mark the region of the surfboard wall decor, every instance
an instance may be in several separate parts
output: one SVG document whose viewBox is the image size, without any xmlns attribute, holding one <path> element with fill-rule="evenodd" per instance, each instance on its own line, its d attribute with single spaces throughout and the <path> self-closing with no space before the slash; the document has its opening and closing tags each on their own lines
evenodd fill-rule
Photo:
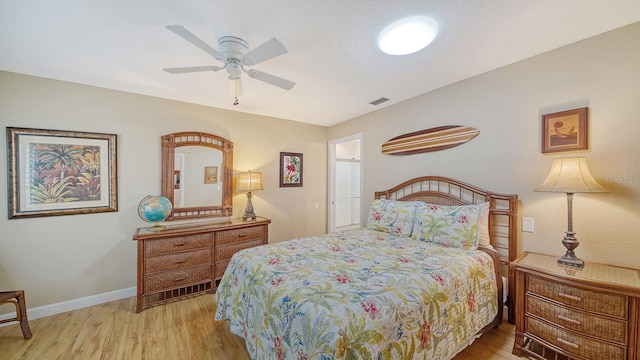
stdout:
<svg viewBox="0 0 640 360">
<path fill-rule="evenodd" d="M 452 125 L 438 127 L 415 132 L 409 133 L 395 137 L 389 140 L 382 145 L 382 153 L 393 155 L 405 155 L 436 151 L 452 148 L 465 143 L 477 136 L 480 132 L 476 128 L 463 126 Z"/>
</svg>

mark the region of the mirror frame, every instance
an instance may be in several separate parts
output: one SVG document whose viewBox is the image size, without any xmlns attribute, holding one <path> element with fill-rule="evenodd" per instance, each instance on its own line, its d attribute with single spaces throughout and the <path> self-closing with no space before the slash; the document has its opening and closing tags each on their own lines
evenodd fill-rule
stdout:
<svg viewBox="0 0 640 360">
<path fill-rule="evenodd" d="M 162 165 L 161 194 L 169 199 L 173 205 L 174 201 L 174 164 L 175 148 L 185 146 L 204 146 L 222 151 L 223 156 L 221 169 L 222 185 L 222 203 L 219 205 L 176 208 L 174 206 L 171 215 L 164 221 L 212 217 L 223 217 L 232 215 L 233 166 L 233 143 L 227 139 L 214 135 L 201 132 L 179 132 L 161 136 L 162 150 Z"/>
</svg>

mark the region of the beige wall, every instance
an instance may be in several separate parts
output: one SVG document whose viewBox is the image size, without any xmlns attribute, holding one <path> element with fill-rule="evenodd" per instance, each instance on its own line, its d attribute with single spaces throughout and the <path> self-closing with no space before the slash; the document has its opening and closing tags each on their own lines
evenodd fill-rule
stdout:
<svg viewBox="0 0 640 360">
<path fill-rule="evenodd" d="M 0 72 L 0 124 L 4 133 L 6 127 L 20 127 L 110 133 L 118 134 L 118 186 L 119 212 L 8 220 L 7 194 L 0 196 L 0 289 L 26 289 L 30 308 L 46 305 L 136 286 L 136 245 L 131 237 L 137 227 L 149 226 L 137 216 L 137 204 L 145 195 L 159 193 L 161 161 L 160 136 L 177 131 L 203 131 L 223 136 L 234 142 L 234 171 L 239 172 L 254 170 L 263 172 L 264 190 L 255 193 L 253 204 L 258 215 L 271 218 L 270 241 L 275 242 L 297 237 L 324 233 L 326 225 L 326 158 L 327 128 L 282 120 L 64 82 L 4 72 Z M 279 155 L 280 151 L 304 153 L 304 186 L 300 188 L 279 188 Z M 7 189 L 6 134 L 0 135 L 0 189 Z M 233 197 L 235 218 L 242 216 L 247 200 L 242 193 Z M 321 206 L 315 210 L 313 202 L 318 202 Z M 12 310 L 1 308 L 0 314 Z"/>
<path fill-rule="evenodd" d="M 458 83 L 329 128 L 329 140 L 360 132 L 364 134 L 364 203 L 366 208 L 372 199 L 374 190 L 384 190 L 408 178 L 429 174 L 449 176 L 495 191 L 520 194 L 520 216 L 535 218 L 535 233 L 521 233 L 521 249 L 560 255 L 564 253 L 561 240 L 566 230 L 566 195 L 556 193 L 538 193 L 533 191 L 546 177 L 553 159 L 565 156 L 586 156 L 593 175 L 611 192 L 607 194 L 576 194 L 574 200 L 574 228 L 581 243 L 576 253 L 584 259 L 640 268 L 640 48 L 637 44 L 640 37 L 640 22 Z M 546 155 L 541 154 L 541 114 L 585 106 L 589 107 L 589 150 L 585 152 Z M 406 156 L 381 155 L 381 144 L 397 135 L 443 125 L 465 125 L 480 129 L 480 135 L 465 145 L 443 151 Z M 379 94 L 392 99 L 394 94 Z"/>
</svg>

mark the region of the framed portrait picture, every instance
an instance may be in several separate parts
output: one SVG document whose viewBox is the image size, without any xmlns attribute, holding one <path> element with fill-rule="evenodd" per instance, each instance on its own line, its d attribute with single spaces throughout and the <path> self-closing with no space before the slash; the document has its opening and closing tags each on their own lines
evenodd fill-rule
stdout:
<svg viewBox="0 0 640 360">
<path fill-rule="evenodd" d="M 117 211 L 116 134 L 108 134 L 7 127 L 9 166 L 9 219 L 107 212 Z"/>
<path fill-rule="evenodd" d="M 217 166 L 205 166 L 204 169 L 204 184 L 217 184 L 218 168 Z"/>
<path fill-rule="evenodd" d="M 588 107 L 543 115 L 542 120 L 542 153 L 553 153 L 567 151 L 572 151 L 587 150 L 587 125 Z"/>
<path fill-rule="evenodd" d="M 303 187 L 303 153 L 280 152 L 280 187 Z"/>
</svg>

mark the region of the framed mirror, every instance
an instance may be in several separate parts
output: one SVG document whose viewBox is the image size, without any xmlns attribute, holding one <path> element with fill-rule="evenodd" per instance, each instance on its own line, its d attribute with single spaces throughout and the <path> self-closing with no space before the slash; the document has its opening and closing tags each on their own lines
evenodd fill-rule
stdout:
<svg viewBox="0 0 640 360">
<path fill-rule="evenodd" d="M 175 220 L 212 217 L 232 216 L 232 183 L 233 143 L 226 139 L 215 135 L 198 132 L 179 132 L 162 136 L 162 167 L 161 194 L 169 199 L 173 205 L 172 214 L 165 220 Z"/>
</svg>

